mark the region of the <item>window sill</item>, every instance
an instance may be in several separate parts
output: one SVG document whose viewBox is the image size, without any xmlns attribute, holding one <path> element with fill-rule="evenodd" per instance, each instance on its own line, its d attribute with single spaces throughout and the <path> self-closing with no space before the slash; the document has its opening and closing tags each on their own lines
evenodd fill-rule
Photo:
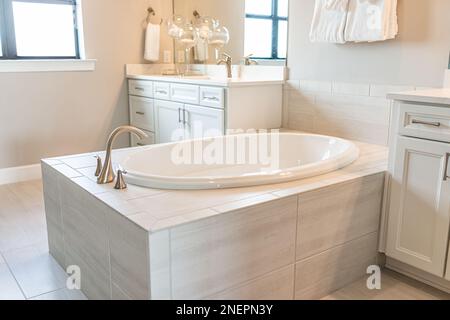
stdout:
<svg viewBox="0 0 450 320">
<path fill-rule="evenodd" d="M 57 72 L 80 71 L 94 71 L 96 66 L 96 61 L 98 60 L 93 59 L 77 60 L 73 59 L 69 60 L 60 60 L 57 59 L 53 60 L 0 60 L 0 73 L 7 73 L 30 72 Z"/>
<path fill-rule="evenodd" d="M 284 59 L 252 59 L 255 61 L 260 65 L 265 66 L 286 66 L 286 60 Z"/>
</svg>

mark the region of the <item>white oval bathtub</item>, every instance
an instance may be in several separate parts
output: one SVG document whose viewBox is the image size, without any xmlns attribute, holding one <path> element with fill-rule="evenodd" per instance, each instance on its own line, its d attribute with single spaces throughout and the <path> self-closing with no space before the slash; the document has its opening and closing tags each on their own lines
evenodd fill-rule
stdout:
<svg viewBox="0 0 450 320">
<path fill-rule="evenodd" d="M 215 189 L 250 186 L 279 183 L 302 179 L 319 175 L 334 171 L 350 165 L 359 157 L 359 150 L 353 143 L 339 138 L 309 134 L 291 133 L 273 133 L 269 134 L 247 134 L 186 141 L 176 143 L 157 145 L 146 147 L 133 153 L 120 164 L 127 171 L 126 180 L 129 184 L 158 189 Z"/>
</svg>

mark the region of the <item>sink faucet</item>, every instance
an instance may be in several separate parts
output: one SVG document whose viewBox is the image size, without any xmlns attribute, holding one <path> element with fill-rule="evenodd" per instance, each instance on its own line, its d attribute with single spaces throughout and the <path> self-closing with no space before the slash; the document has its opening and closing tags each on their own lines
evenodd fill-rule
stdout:
<svg viewBox="0 0 450 320">
<path fill-rule="evenodd" d="M 112 164 L 112 150 L 113 144 L 116 138 L 121 134 L 126 133 L 130 133 L 134 134 L 141 139 L 149 137 L 145 132 L 135 127 L 131 126 L 121 126 L 113 131 L 108 139 L 106 153 L 105 161 L 100 172 L 98 176 L 97 183 L 100 184 L 107 184 L 113 182 L 115 178 L 115 175 Z"/>
<path fill-rule="evenodd" d="M 222 65 L 222 64 L 226 65 L 227 69 L 228 78 L 232 78 L 232 57 L 229 55 L 225 53 L 223 53 L 223 59 L 218 60 L 217 65 Z"/>
<path fill-rule="evenodd" d="M 256 65 L 258 64 L 258 62 L 250 58 L 254 55 L 252 54 L 249 55 L 244 57 L 243 56 L 243 61 L 245 66 Z"/>
</svg>

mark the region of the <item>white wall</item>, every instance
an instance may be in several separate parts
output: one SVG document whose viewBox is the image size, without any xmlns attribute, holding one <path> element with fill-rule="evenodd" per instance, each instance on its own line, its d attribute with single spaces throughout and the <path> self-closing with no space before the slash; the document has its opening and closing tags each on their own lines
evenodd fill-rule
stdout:
<svg viewBox="0 0 450 320">
<path fill-rule="evenodd" d="M 378 43 L 365 43 L 340 45 L 311 43 L 308 38 L 314 7 L 314 0 L 291 0 L 290 5 L 290 32 L 288 62 L 290 73 L 290 84 L 286 87 L 285 98 L 284 124 L 290 128 L 338 136 L 381 144 L 388 144 L 390 104 L 385 98 L 386 92 L 419 89 L 423 87 L 442 87 L 444 71 L 447 67 L 450 48 L 450 0 L 399 0 L 398 12 L 400 33 L 397 39 Z"/>
<path fill-rule="evenodd" d="M 53 156 L 100 150 L 104 148 L 108 135 L 114 127 L 128 123 L 127 89 L 124 74 L 124 66 L 128 63 L 142 63 L 142 58 L 144 33 L 143 28 L 147 13 L 146 9 L 151 4 L 159 16 L 168 17 L 172 13 L 171 1 L 160 0 L 83 0 L 83 17 L 87 58 L 98 59 L 96 71 L 91 72 L 33 73 L 0 73 L 0 169 L 38 163 L 41 158 Z M 172 49 L 172 42 L 167 38 L 163 38 L 162 49 Z M 128 140 L 124 137 L 118 142 L 118 146 L 128 146 Z"/>
</svg>

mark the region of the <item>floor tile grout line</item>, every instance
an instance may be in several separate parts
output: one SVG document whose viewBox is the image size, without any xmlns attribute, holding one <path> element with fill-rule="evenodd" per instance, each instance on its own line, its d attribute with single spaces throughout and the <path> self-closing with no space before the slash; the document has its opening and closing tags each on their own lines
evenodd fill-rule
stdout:
<svg viewBox="0 0 450 320">
<path fill-rule="evenodd" d="M 32 300 L 36 298 L 44 296 L 50 294 L 60 291 L 64 290 L 64 288 L 60 288 L 55 290 L 54 290 L 44 293 L 28 298 L 25 299 L 28 300 Z"/>
<path fill-rule="evenodd" d="M 21 291 L 22 295 L 25 300 L 28 300 L 26 295 L 22 287 L 16 277 L 9 263 L 5 257 L 3 253 L 0 252 L 0 254 L 5 262 L 5 264 L 19 289 Z M 14 249 L 17 250 L 21 250 L 19 249 Z"/>
</svg>

